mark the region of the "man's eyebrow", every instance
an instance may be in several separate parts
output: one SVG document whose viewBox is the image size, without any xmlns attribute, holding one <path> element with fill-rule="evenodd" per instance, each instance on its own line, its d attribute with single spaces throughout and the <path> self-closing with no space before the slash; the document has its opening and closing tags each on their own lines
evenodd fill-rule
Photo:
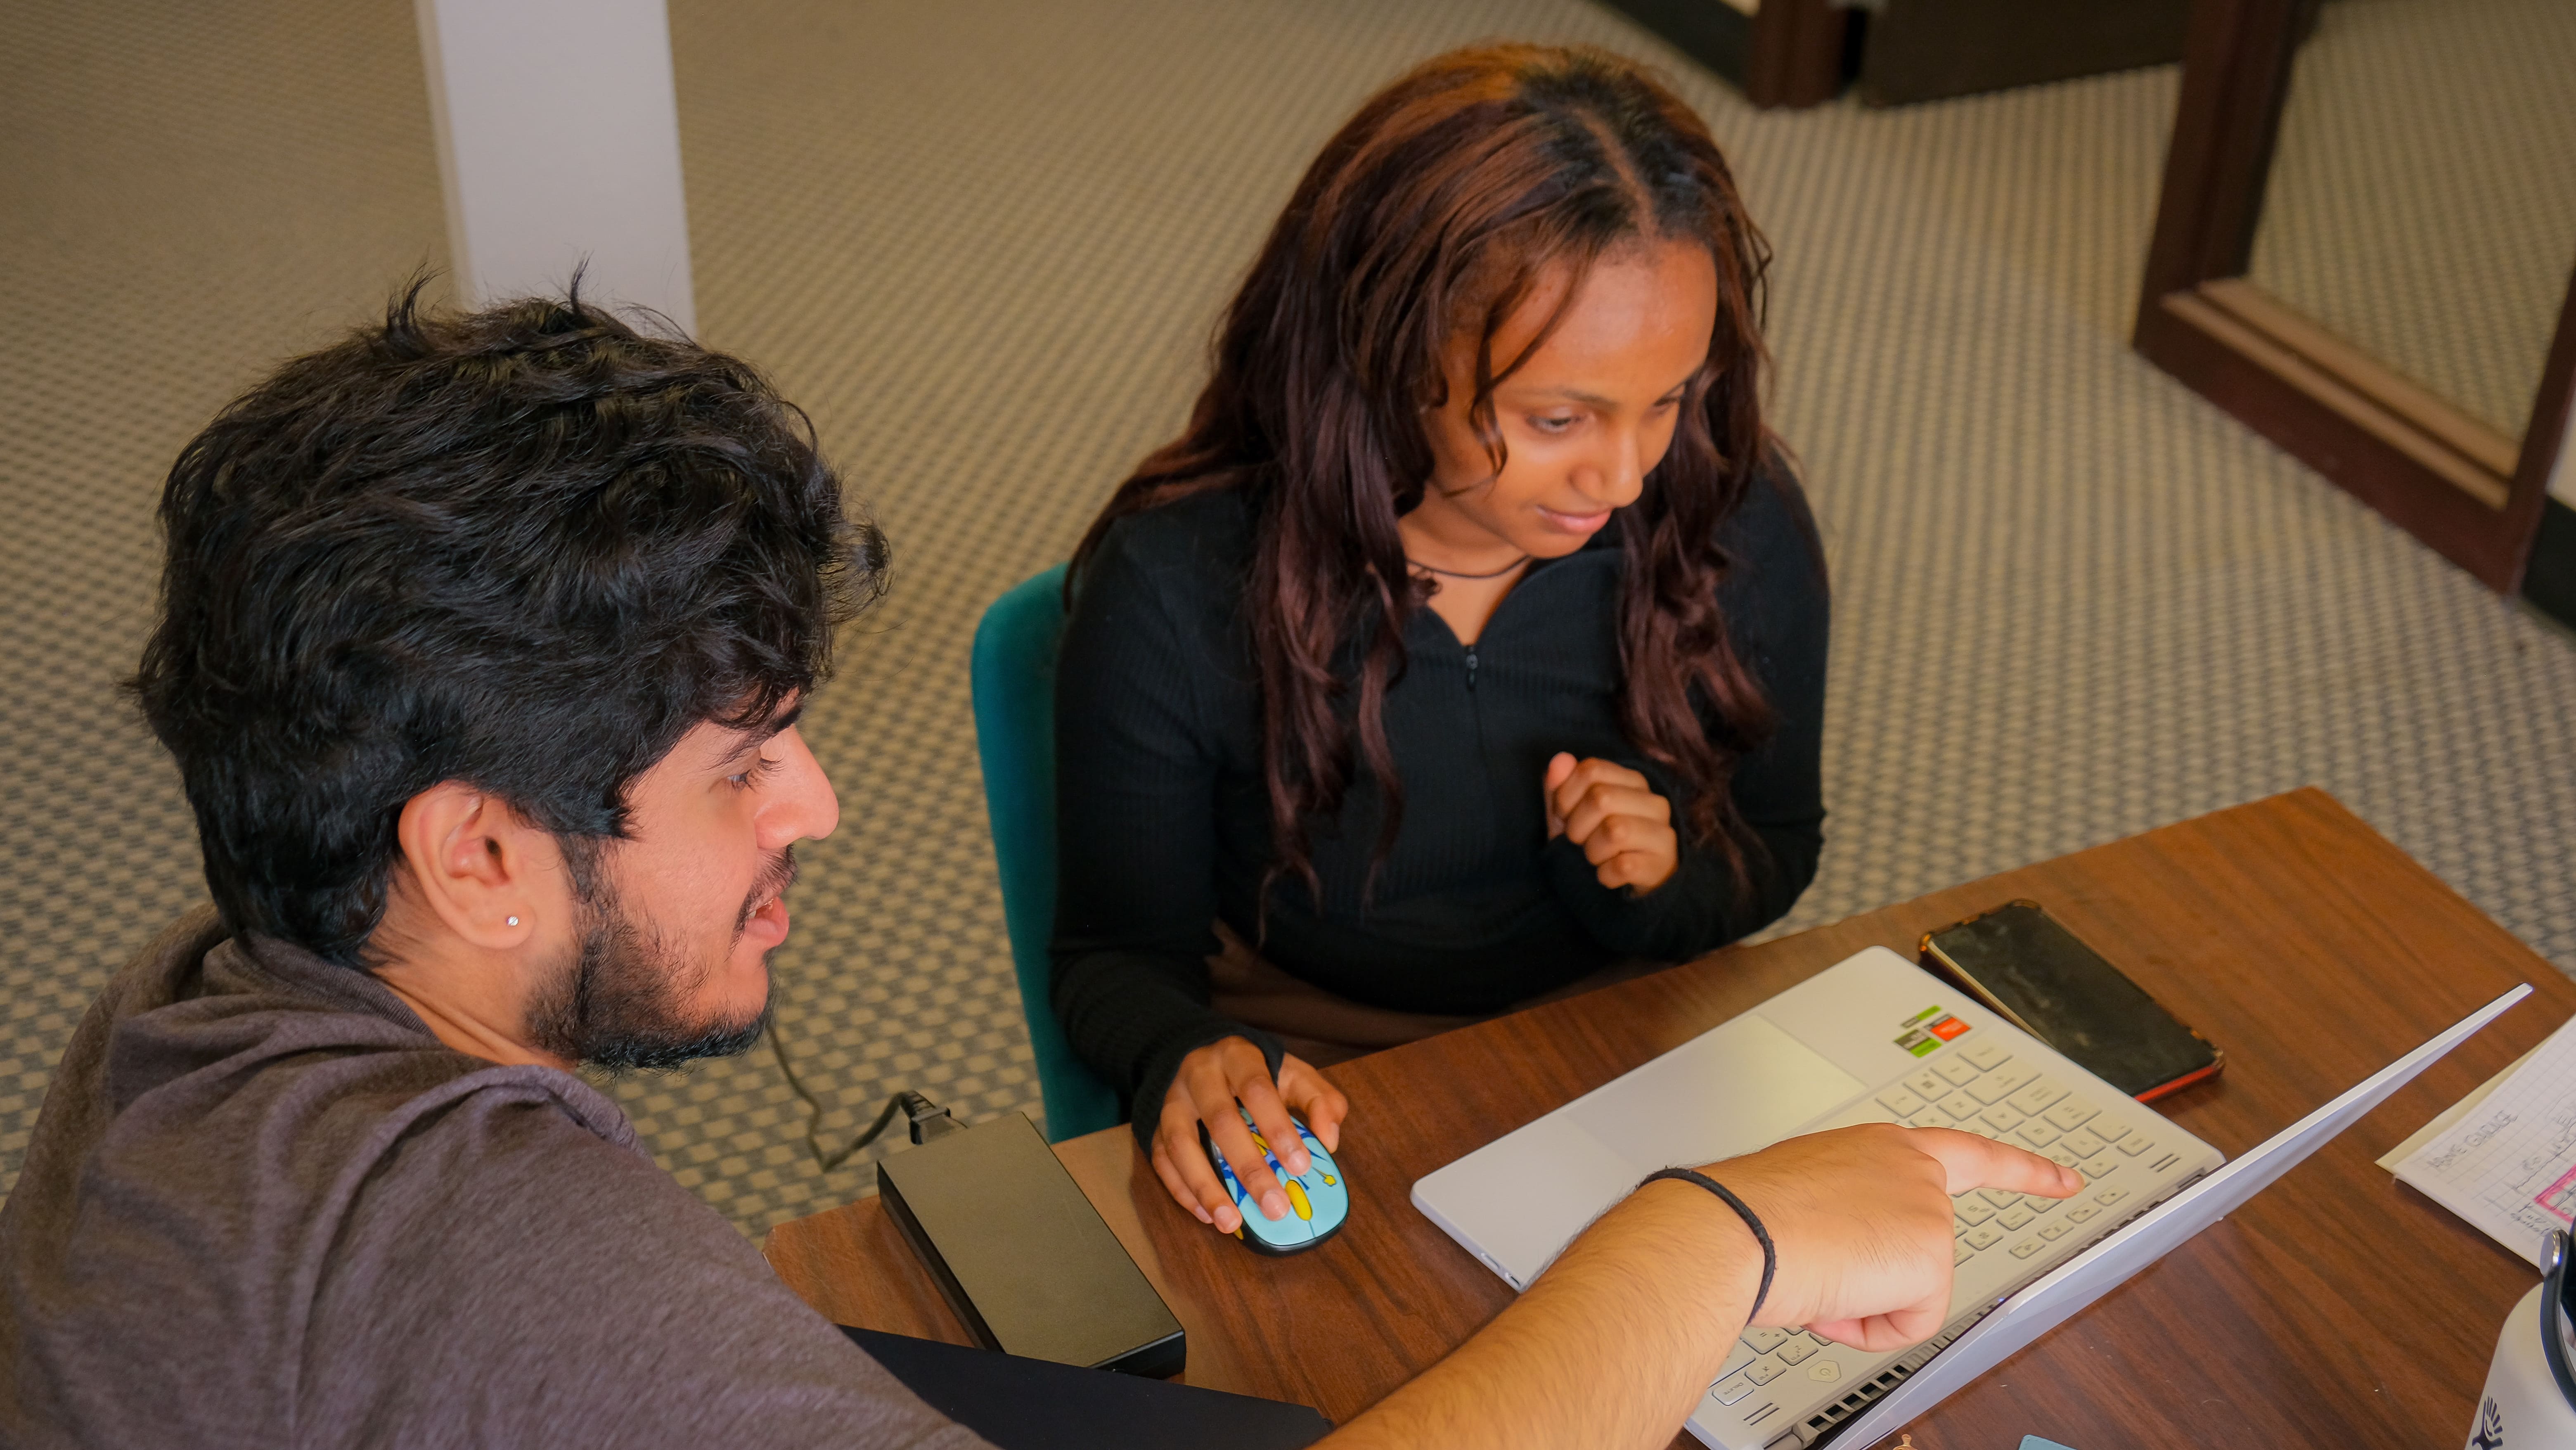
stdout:
<svg viewBox="0 0 2576 1450">
<path fill-rule="evenodd" d="M 728 768 L 759 749 L 771 739 L 796 725 L 801 718 L 804 702 L 800 699 L 774 715 L 763 725 L 740 732 L 736 746 L 718 760 L 716 769 Z"/>
</svg>

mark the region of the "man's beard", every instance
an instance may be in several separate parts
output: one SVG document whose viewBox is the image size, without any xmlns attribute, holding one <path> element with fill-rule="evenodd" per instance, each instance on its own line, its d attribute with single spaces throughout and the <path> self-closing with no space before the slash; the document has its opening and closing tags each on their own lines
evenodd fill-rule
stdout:
<svg viewBox="0 0 2576 1450">
<path fill-rule="evenodd" d="M 585 840 L 565 851 L 576 894 L 581 939 L 578 954 L 535 994 L 528 1012 L 528 1029 L 534 1044 L 562 1058 L 616 1071 L 670 1069 L 698 1059 L 739 1055 L 757 1043 L 768 1025 L 767 1004 L 746 1020 L 690 1015 L 693 993 L 723 963 L 688 962 L 674 945 L 626 912 L 600 863 L 601 843 Z M 797 873 L 791 850 L 781 850 L 761 874 L 738 913 L 732 936 L 737 943 L 757 907 L 783 892 Z"/>
</svg>

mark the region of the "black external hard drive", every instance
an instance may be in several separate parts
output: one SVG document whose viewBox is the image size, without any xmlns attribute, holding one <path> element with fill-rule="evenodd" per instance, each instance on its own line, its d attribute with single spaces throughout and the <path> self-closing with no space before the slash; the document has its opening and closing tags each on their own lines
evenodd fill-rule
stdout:
<svg viewBox="0 0 2576 1450">
<path fill-rule="evenodd" d="M 1179 1374 L 1185 1363 L 1184 1329 L 1025 1116 L 1013 1113 L 939 1136 L 878 1161 L 878 1183 L 886 1208 L 971 1332 L 986 1347 L 1029 1358 L 1157 1377 Z"/>
</svg>

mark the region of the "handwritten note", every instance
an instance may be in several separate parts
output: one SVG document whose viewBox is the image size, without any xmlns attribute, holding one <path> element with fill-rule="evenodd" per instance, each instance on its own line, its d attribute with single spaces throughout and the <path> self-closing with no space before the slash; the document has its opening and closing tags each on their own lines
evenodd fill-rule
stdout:
<svg viewBox="0 0 2576 1450">
<path fill-rule="evenodd" d="M 2397 1176 L 2538 1266 L 2544 1237 L 2551 1228 L 2576 1231 L 2576 1020 L 2571 1020 L 2532 1052 L 2382 1159 Z"/>
</svg>

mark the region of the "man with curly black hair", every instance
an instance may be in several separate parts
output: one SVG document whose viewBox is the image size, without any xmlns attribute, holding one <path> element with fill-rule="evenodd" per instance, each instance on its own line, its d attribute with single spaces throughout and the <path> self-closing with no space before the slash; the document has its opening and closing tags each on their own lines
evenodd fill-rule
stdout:
<svg viewBox="0 0 2576 1450">
<path fill-rule="evenodd" d="M 845 508 L 803 418 L 747 366 L 571 299 L 441 316 L 411 293 L 375 327 L 291 363 L 229 407 L 185 449 L 165 484 L 163 612 L 131 687 L 194 808 L 212 898 L 115 979 L 70 1046 L 5 1214 L 6 1344 L 17 1350 L 0 1429 L 100 1444 L 663 1443 L 784 1416 L 818 1440 L 883 1446 L 973 1445 L 812 1316 L 733 1229 L 655 1166 L 619 1108 L 569 1070 L 579 1063 L 652 1068 L 748 1048 L 766 1020 L 768 954 L 786 937 L 792 842 L 830 832 L 838 806 L 795 721 L 830 660 L 832 632 L 882 587 L 883 538 Z"/>
</svg>

